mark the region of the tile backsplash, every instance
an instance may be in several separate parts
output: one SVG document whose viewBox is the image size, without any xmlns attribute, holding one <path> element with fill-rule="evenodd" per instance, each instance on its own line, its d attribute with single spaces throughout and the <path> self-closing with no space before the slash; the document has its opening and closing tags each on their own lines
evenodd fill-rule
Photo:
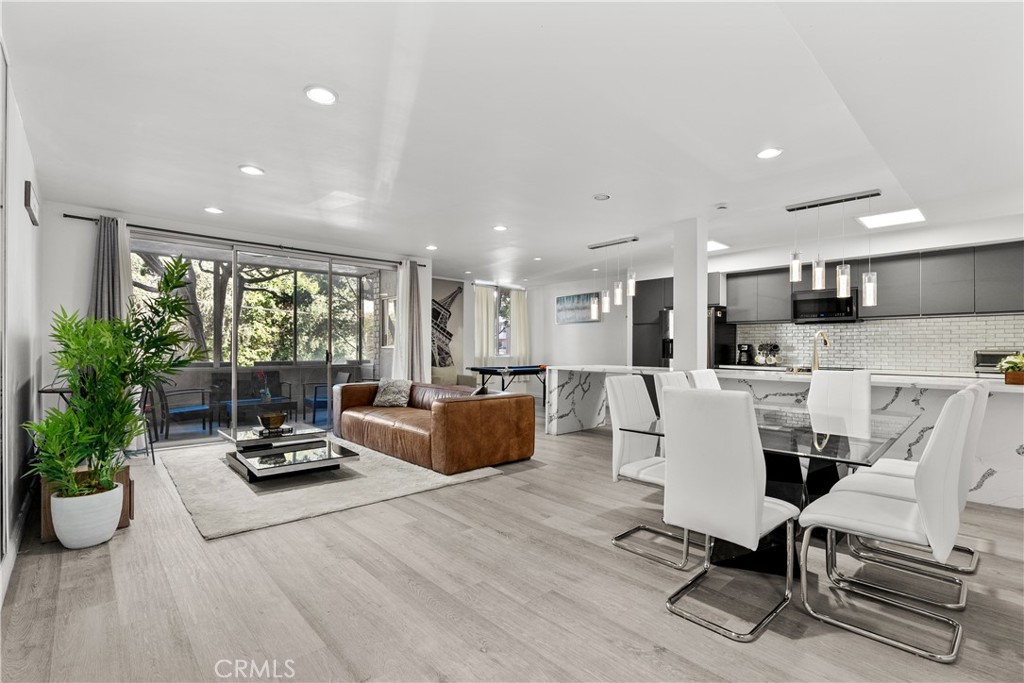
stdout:
<svg viewBox="0 0 1024 683">
<path fill-rule="evenodd" d="M 811 362 L 813 337 L 817 330 L 825 330 L 833 346 L 819 349 L 822 366 L 934 372 L 974 372 L 973 350 L 1024 349 L 1024 315 L 1000 315 L 994 316 L 906 318 L 902 319 L 866 320 L 855 323 L 830 323 L 824 324 L 758 323 L 737 325 L 737 342 L 754 344 L 755 350 L 758 344 L 774 342 L 780 345 L 783 365 L 809 366 Z"/>
</svg>

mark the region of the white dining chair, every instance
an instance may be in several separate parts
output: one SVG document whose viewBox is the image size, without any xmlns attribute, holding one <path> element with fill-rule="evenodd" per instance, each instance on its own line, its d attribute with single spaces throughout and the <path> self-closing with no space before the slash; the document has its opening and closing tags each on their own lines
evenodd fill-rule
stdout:
<svg viewBox="0 0 1024 683">
<path fill-rule="evenodd" d="M 693 387 L 697 389 L 713 389 L 717 390 L 721 388 L 718 378 L 714 370 L 710 369 L 696 369 L 688 372 L 691 378 Z"/>
<path fill-rule="evenodd" d="M 794 521 L 799 514 L 798 508 L 784 501 L 764 496 L 766 479 L 764 457 L 750 393 L 737 391 L 694 390 L 666 387 L 663 420 L 665 426 L 666 466 L 664 520 L 666 524 L 706 534 L 707 538 L 703 568 L 667 599 L 666 606 L 670 612 L 736 641 L 748 642 L 756 638 L 791 599 L 794 553 Z M 787 566 L 784 598 L 746 633 L 738 633 L 686 610 L 680 604 L 686 596 L 710 571 L 715 539 L 721 539 L 755 550 L 763 536 L 785 523 L 787 533 Z"/>
<path fill-rule="evenodd" d="M 654 378 L 659 411 L 663 413 L 664 401 L 664 388 L 668 386 L 690 388 L 689 380 L 686 373 L 681 372 L 673 372 L 655 373 Z"/>
<path fill-rule="evenodd" d="M 613 433 L 612 465 L 614 482 L 624 478 L 663 488 L 665 477 L 665 459 L 656 455 L 659 436 L 621 431 L 620 426 L 655 422 L 656 416 L 645 381 L 640 375 L 610 376 L 605 382 Z M 683 569 L 688 559 L 690 543 L 689 534 L 685 531 L 678 533 L 644 524 L 639 524 L 615 536 L 611 541 L 615 546 L 677 570 Z M 633 543 L 630 539 L 636 533 L 644 533 L 659 536 L 681 545 L 683 550 L 681 558 L 669 557 L 657 554 L 644 546 Z"/>
<path fill-rule="evenodd" d="M 872 466 L 858 469 L 854 474 L 841 480 L 834 486 L 832 490 L 849 490 L 873 493 L 914 501 L 916 495 L 913 483 L 918 468 L 919 462 L 891 459 L 883 459 Z M 963 511 L 966 506 L 968 491 L 974 480 L 978 450 L 989 394 L 984 382 L 978 381 L 967 387 L 974 397 L 959 473 L 958 489 L 959 511 Z M 849 535 L 849 546 L 852 553 L 861 559 L 891 566 L 890 558 L 902 563 L 908 562 L 962 574 L 971 574 L 977 570 L 979 555 L 972 547 L 955 545 L 954 550 L 967 555 L 970 559 L 966 565 L 935 561 L 928 558 L 872 543 L 854 542 L 854 537 Z"/>
<path fill-rule="evenodd" d="M 914 607 L 901 601 L 861 590 L 859 581 L 839 574 L 836 568 L 836 531 L 884 541 L 904 543 L 928 549 L 937 562 L 945 562 L 952 551 L 959 525 L 959 470 L 974 398 L 971 392 L 965 390 L 952 395 L 944 405 L 913 480 L 916 496 L 914 501 L 855 491 L 833 491 L 813 502 L 801 513 L 799 521 L 804 530 L 801 553 L 802 602 L 808 613 L 821 621 L 935 661 L 949 663 L 956 659 L 963 633 L 962 624 L 946 616 Z M 842 590 L 945 625 L 952 628 L 950 646 L 945 652 L 926 649 L 895 636 L 884 635 L 862 625 L 845 621 L 837 616 L 815 611 L 810 605 L 808 595 L 808 555 L 812 532 L 817 528 L 826 529 L 826 570 L 835 586 Z"/>
<path fill-rule="evenodd" d="M 657 418 L 644 379 L 638 375 L 609 376 L 605 382 L 612 433 L 612 481 L 618 481 L 619 476 L 661 486 L 664 481 L 664 459 L 657 457 L 658 437 L 650 435 L 621 431 L 622 426 L 654 422 Z"/>
<path fill-rule="evenodd" d="M 860 438 L 870 438 L 871 404 L 871 383 L 869 371 L 839 371 L 817 370 L 812 373 L 807 403 L 812 429 L 818 434 L 832 434 Z"/>
</svg>

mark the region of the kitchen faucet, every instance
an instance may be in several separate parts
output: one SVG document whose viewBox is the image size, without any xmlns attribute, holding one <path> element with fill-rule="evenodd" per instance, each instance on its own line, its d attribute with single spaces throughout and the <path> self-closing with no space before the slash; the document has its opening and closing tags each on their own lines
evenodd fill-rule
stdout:
<svg viewBox="0 0 1024 683">
<path fill-rule="evenodd" d="M 829 347 L 831 344 L 826 332 L 823 329 L 816 332 L 813 342 L 812 366 L 811 368 L 812 372 L 817 371 L 819 367 L 818 338 L 821 337 L 823 343 L 823 347 Z"/>
</svg>

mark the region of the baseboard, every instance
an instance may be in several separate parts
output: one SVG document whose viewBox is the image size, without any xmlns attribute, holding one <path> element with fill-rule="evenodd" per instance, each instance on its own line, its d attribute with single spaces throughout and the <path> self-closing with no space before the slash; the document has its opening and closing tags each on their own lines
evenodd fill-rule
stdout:
<svg viewBox="0 0 1024 683">
<path fill-rule="evenodd" d="M 7 553 L 0 564 L 0 572 L 2 572 L 2 589 L 0 589 L 0 604 L 2 604 L 10 581 L 23 537 L 30 509 L 35 496 L 35 484 L 33 484 L 26 493 L 19 510 L 8 541 Z"/>
</svg>

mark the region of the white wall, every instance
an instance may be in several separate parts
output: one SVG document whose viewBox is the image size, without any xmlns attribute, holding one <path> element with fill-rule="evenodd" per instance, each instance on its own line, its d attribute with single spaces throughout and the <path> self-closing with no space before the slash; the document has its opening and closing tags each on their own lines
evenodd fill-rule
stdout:
<svg viewBox="0 0 1024 683">
<path fill-rule="evenodd" d="M 623 306 L 612 306 L 609 314 L 603 314 L 600 322 L 559 325 L 555 323 L 555 300 L 557 296 L 592 292 L 596 289 L 591 279 L 532 288 L 528 289 L 528 302 L 530 325 L 531 362 L 552 365 L 599 364 L 629 365 L 631 361 L 628 352 L 628 343 L 631 333 L 631 325 L 628 314 L 629 298 Z M 603 282 L 598 282 L 596 290 L 603 289 Z"/>
<path fill-rule="evenodd" d="M 21 514 L 30 482 L 22 477 L 32 440 L 20 425 L 39 416 L 37 393 L 40 383 L 42 347 L 38 318 L 38 293 L 41 276 L 40 259 L 40 228 L 32 225 L 23 204 L 24 181 L 31 181 L 41 199 L 46 189 L 39 187 L 20 112 L 12 88 L 7 86 L 7 152 L 4 212 L 6 223 L 5 246 L 5 292 L 3 402 L 4 437 L 3 468 L 4 533 L 7 540 L 7 553 L 4 558 L 2 575 L 4 592 L 16 557 L 24 520 Z M 43 226 L 49 217 L 44 207 L 39 218 Z M 44 276 L 60 278 L 60 270 Z"/>
</svg>

